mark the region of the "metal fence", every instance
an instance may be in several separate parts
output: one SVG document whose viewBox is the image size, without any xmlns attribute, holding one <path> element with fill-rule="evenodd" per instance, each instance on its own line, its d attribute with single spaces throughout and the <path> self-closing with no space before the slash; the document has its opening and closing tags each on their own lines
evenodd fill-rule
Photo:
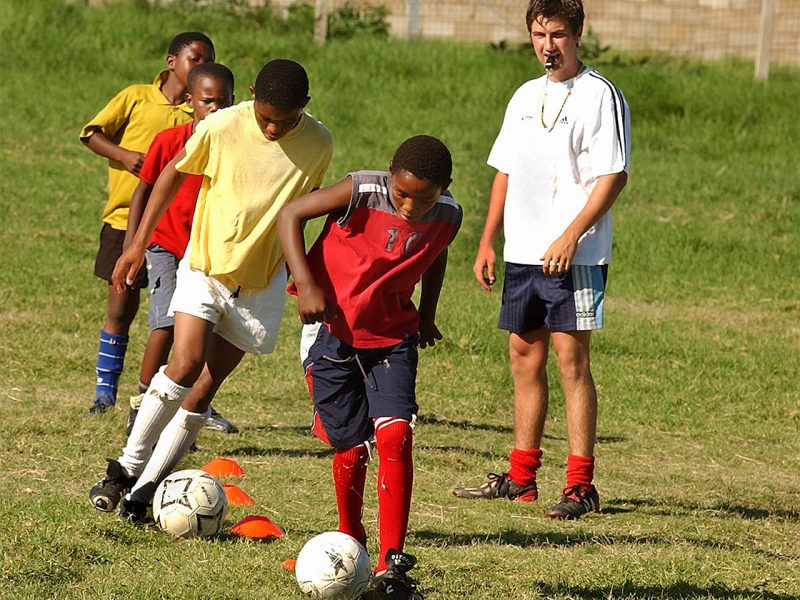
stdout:
<svg viewBox="0 0 800 600">
<path fill-rule="evenodd" d="M 595 33 L 603 44 L 620 50 L 665 52 L 711 59 L 729 55 L 758 60 L 789 64 L 800 65 L 800 0 L 585 0 L 586 26 Z M 442 38 L 462 41 L 522 43 L 528 40 L 524 18 L 527 0 L 303 0 L 316 6 L 318 11 L 331 11 L 346 5 L 354 7 L 383 6 L 389 11 L 388 19 L 393 36 L 401 38 Z M 278 9 L 298 0 L 273 0 L 269 3 Z"/>
</svg>

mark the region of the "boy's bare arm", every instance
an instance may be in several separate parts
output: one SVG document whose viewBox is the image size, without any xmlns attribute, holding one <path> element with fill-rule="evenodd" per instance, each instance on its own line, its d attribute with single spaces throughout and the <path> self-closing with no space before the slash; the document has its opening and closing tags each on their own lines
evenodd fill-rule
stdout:
<svg viewBox="0 0 800 600">
<path fill-rule="evenodd" d="M 345 207 L 349 204 L 352 193 L 352 178 L 348 177 L 334 185 L 314 191 L 286 204 L 278 214 L 277 223 L 279 237 L 286 261 L 298 292 L 298 311 L 302 322 L 307 324 L 322 321 L 329 321 L 334 317 L 335 309 L 314 281 L 306 258 L 303 226 L 307 220 L 328 214 Z"/>
<path fill-rule="evenodd" d="M 123 250 L 129 246 L 139 226 L 143 214 L 146 207 L 152 190 L 152 186 L 140 180 L 132 196 L 127 223 L 125 237 L 123 245 Z"/>
<path fill-rule="evenodd" d="M 441 340 L 442 336 L 435 323 L 435 316 L 439 298 L 445 275 L 448 256 L 448 249 L 444 248 L 435 260 L 422 276 L 422 284 L 420 296 L 419 316 L 420 324 L 420 333 L 419 346 L 424 349 L 428 346 L 434 346 L 436 340 Z"/>
<path fill-rule="evenodd" d="M 144 261 L 144 255 L 145 247 L 160 219 L 168 207 L 182 183 L 186 175 L 176 169 L 175 165 L 185 157 L 185 150 L 181 150 L 175 158 L 167 164 L 154 185 L 139 225 L 128 246 L 118 260 L 112 275 L 112 284 L 120 292 L 132 284 Z"/>
<path fill-rule="evenodd" d="M 495 272 L 496 256 L 494 249 L 494 243 L 502 230 L 504 210 L 508 184 L 508 175 L 498 171 L 494 179 L 491 192 L 490 201 L 483 233 L 481 238 L 477 255 L 473 267 L 473 271 L 477 281 L 486 291 L 491 291 L 492 287 L 496 280 Z"/>
<path fill-rule="evenodd" d="M 88 148 L 97 154 L 106 158 L 122 163 L 128 171 L 137 176 L 144 162 L 145 156 L 143 153 L 128 150 L 112 142 L 106 135 L 99 131 L 94 131 L 90 137 L 84 142 Z"/>
</svg>

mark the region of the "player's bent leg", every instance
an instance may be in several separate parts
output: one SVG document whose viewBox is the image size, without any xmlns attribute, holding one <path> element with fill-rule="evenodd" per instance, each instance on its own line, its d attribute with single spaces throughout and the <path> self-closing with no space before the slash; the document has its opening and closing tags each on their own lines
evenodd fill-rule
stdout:
<svg viewBox="0 0 800 600">
<path fill-rule="evenodd" d="M 130 406 L 126 426 L 126 435 L 130 435 L 145 393 L 155 375 L 162 366 L 166 365 L 173 339 L 173 327 L 165 327 L 164 328 L 152 329 L 148 337 L 140 368 L 139 381 L 139 394 L 130 398 Z"/>
<path fill-rule="evenodd" d="M 172 418 L 192 388 L 182 386 L 171 380 L 163 368 L 154 377 L 142 401 L 137 418 L 119 461 L 123 468 L 129 475 L 138 476 L 151 456 L 153 448 L 166 425 Z"/>
<path fill-rule="evenodd" d="M 206 361 L 206 357 L 212 340 L 212 333 L 215 323 L 200 317 L 177 311 L 175 318 L 174 338 L 172 355 L 166 367 L 166 374 L 174 381 L 182 386 L 189 387 L 193 386 L 202 372 Z"/>
</svg>

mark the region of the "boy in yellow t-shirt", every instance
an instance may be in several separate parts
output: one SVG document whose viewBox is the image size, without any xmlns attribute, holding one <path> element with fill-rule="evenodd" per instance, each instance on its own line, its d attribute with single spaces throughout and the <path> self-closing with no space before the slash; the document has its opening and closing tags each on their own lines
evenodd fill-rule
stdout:
<svg viewBox="0 0 800 600">
<path fill-rule="evenodd" d="M 120 91 L 80 132 L 80 140 L 95 153 L 109 160 L 109 194 L 102 216 L 104 224 L 100 236 L 100 244 L 95 263 L 95 274 L 109 283 L 107 305 L 100 339 L 96 370 L 96 387 L 93 404 L 84 416 L 100 415 L 116 403 L 118 382 L 122 371 L 128 340 L 128 331 L 139 307 L 139 290 L 147 284 L 146 272 L 142 272 L 130 288 L 118 292 L 110 284 L 114 266 L 122 251 L 131 197 L 138 183 L 138 174 L 148 148 L 157 132 L 192 120 L 192 112 L 185 102 L 187 75 L 194 66 L 215 60 L 213 42 L 204 34 L 197 32 L 184 32 L 174 37 L 170 43 L 166 60 L 167 68 L 159 73 L 152 84 L 134 84 Z"/>
<path fill-rule="evenodd" d="M 154 376 L 119 461 L 111 461 L 105 478 L 94 486 L 105 494 L 131 492 L 119 505 L 121 517 L 137 522 L 144 522 L 155 488 L 187 451 L 206 419 L 213 396 L 246 353 L 263 354 L 273 351 L 285 302 L 286 271 L 276 228 L 276 215 L 284 204 L 320 186 L 331 158 L 333 141 L 327 129 L 303 110 L 309 100 L 307 76 L 303 66 L 283 58 L 266 63 L 250 90 L 254 99 L 220 111 L 200 122 L 183 150 L 166 166 L 156 183 L 134 239 L 118 261 L 113 274 L 113 284 L 118 291 L 133 285 L 144 258 L 145 244 L 186 173 L 203 174 L 188 250 L 179 266 L 177 284 L 170 307 L 175 316 L 173 353 L 167 365 Z"/>
</svg>

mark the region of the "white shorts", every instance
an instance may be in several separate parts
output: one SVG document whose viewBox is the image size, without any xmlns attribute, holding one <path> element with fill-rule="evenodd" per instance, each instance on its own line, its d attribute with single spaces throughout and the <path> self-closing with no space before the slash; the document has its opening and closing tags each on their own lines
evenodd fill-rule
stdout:
<svg viewBox="0 0 800 600">
<path fill-rule="evenodd" d="M 252 291 L 233 290 L 223 285 L 217 280 L 189 267 L 187 254 L 178 266 L 176 288 L 169 307 L 169 315 L 179 312 L 198 317 L 215 324 L 213 332 L 244 352 L 255 354 L 270 354 L 275 348 L 281 319 L 284 311 L 286 294 L 285 289 L 287 279 L 285 269 L 280 269 L 266 288 Z"/>
</svg>

